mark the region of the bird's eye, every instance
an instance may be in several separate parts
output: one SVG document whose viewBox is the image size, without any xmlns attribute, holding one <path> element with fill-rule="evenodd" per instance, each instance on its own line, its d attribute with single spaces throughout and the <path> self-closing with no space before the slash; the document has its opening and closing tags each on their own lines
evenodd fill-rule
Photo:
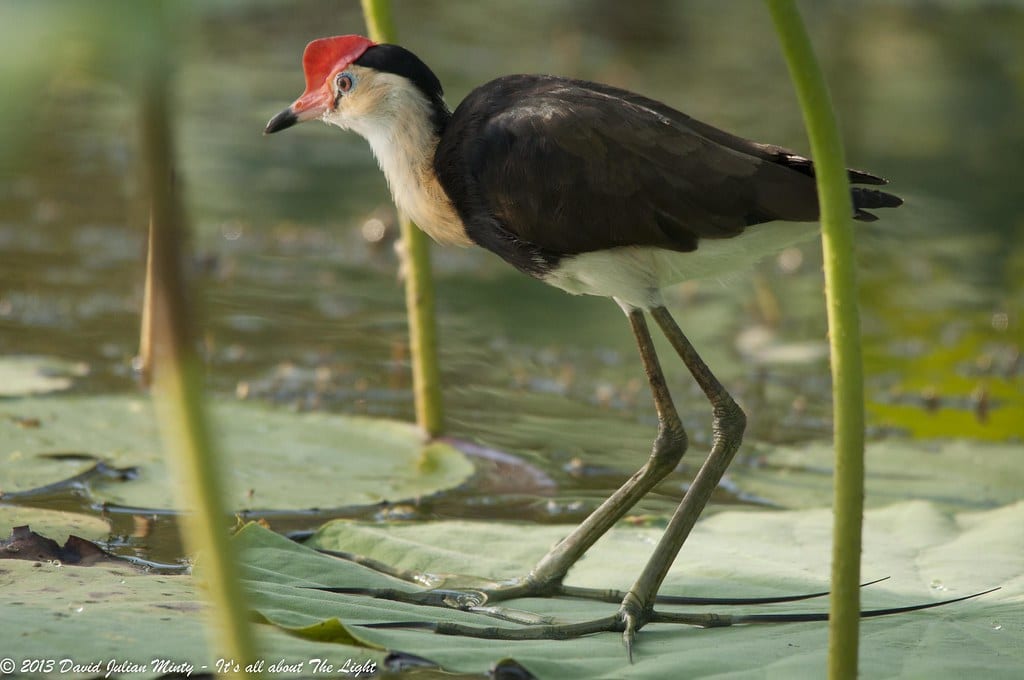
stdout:
<svg viewBox="0 0 1024 680">
<path fill-rule="evenodd" d="M 352 75 L 347 72 L 342 72 L 337 75 L 335 79 L 337 90 L 342 93 L 350 91 L 353 86 L 354 82 Z"/>
</svg>

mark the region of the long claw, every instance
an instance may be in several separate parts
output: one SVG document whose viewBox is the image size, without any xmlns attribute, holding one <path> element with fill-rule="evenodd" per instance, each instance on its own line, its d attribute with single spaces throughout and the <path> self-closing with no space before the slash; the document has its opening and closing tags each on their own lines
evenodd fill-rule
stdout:
<svg viewBox="0 0 1024 680">
<path fill-rule="evenodd" d="M 375 559 L 349 552 L 317 548 L 316 552 L 363 566 L 379 573 L 427 588 L 433 588 L 439 586 L 444 579 L 437 575 L 411 570 L 397 568 Z"/>
<path fill-rule="evenodd" d="M 618 614 L 609 617 L 571 624 L 537 625 L 514 627 L 480 627 L 448 622 L 427 622 L 421 621 L 357 624 L 367 628 L 397 628 L 429 630 L 437 634 L 470 637 L 482 639 L 509 640 L 530 640 L 547 639 L 564 640 L 602 632 L 617 632 L 622 630 L 622 622 Z"/>
<path fill-rule="evenodd" d="M 831 591 L 820 591 L 811 593 L 778 596 L 740 598 L 713 598 L 660 595 L 655 599 L 655 604 L 700 605 L 753 605 L 782 603 L 800 601 L 829 595 Z M 889 575 L 861 584 L 861 589 L 889 579 Z"/>
<path fill-rule="evenodd" d="M 488 600 L 487 594 L 481 591 L 436 589 L 421 591 L 409 591 L 387 588 L 335 587 L 307 586 L 308 588 L 326 592 L 353 595 L 363 595 L 374 598 L 424 606 L 444 607 L 465 610 L 484 605 Z"/>
<path fill-rule="evenodd" d="M 634 616 L 628 613 L 624 615 L 625 624 L 625 628 L 623 632 L 623 641 L 626 648 L 629 663 L 633 664 L 633 652 L 636 635 L 636 620 Z"/>
<path fill-rule="evenodd" d="M 830 591 L 820 591 L 811 593 L 765 597 L 729 598 L 717 598 L 686 596 L 658 595 L 655 600 L 655 605 L 717 605 L 721 606 L 736 605 L 754 605 L 793 602 L 830 595 Z M 626 595 L 625 591 L 584 588 L 563 585 L 555 592 L 556 596 L 584 599 L 613 603 L 620 603 Z M 861 584 L 862 588 L 876 584 L 891 578 L 887 576 Z"/>
<path fill-rule="evenodd" d="M 651 622 L 684 624 L 708 628 L 747 624 L 768 624 L 829 621 L 828 612 L 731 615 L 660 612 L 655 611 L 652 615 Z M 894 614 L 914 612 L 951 604 L 979 597 L 1001 589 L 997 587 L 988 590 L 956 598 L 908 606 L 860 611 L 860 618 L 870 618 Z"/>
</svg>

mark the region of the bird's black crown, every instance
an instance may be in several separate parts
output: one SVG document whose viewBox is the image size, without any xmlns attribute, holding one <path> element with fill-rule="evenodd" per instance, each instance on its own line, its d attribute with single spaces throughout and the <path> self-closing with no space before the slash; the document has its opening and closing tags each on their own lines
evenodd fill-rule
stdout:
<svg viewBox="0 0 1024 680">
<path fill-rule="evenodd" d="M 400 46 L 391 44 L 379 44 L 369 48 L 353 63 L 357 65 L 395 74 L 404 77 L 414 84 L 425 96 L 433 108 L 432 121 L 435 131 L 439 136 L 443 131 L 451 114 L 443 99 L 443 91 L 440 81 L 430 68 L 413 53 Z"/>
</svg>

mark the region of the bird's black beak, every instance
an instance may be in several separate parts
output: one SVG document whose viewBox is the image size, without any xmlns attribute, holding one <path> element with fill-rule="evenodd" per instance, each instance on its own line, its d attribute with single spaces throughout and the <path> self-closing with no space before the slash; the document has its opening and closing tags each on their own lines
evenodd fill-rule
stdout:
<svg viewBox="0 0 1024 680">
<path fill-rule="evenodd" d="M 291 127 L 299 122 L 299 118 L 291 106 L 272 118 L 268 123 L 263 134 L 271 134 Z"/>
</svg>

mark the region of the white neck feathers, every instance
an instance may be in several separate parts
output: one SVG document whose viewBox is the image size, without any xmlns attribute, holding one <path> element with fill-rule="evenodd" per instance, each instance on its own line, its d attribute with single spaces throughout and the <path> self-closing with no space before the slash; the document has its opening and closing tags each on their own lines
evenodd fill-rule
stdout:
<svg viewBox="0 0 1024 680">
<path fill-rule="evenodd" d="M 373 73 L 359 79 L 358 91 L 351 98 L 351 107 L 340 106 L 337 115 L 327 114 L 325 121 L 350 129 L 366 138 L 386 178 L 394 200 L 399 209 L 435 240 L 442 244 L 466 246 L 471 243 L 451 202 L 438 181 L 432 164 L 439 140 L 432 126 L 432 106 L 420 91 L 406 79 L 390 73 Z"/>
</svg>

